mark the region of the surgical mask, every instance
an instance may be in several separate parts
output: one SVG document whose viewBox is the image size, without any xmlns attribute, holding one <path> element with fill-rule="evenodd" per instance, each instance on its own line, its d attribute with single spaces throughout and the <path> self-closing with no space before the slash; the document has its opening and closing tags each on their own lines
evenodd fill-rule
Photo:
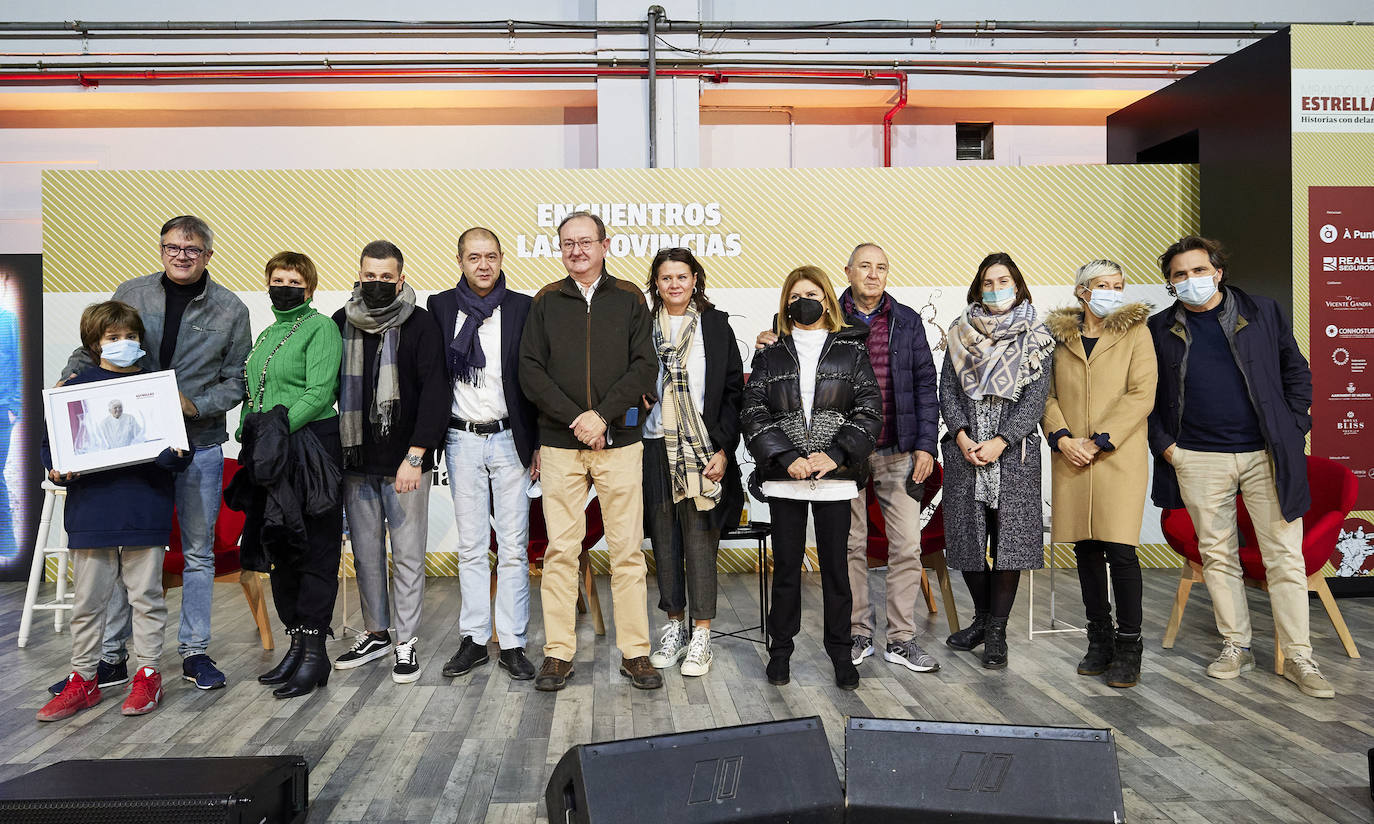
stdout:
<svg viewBox="0 0 1374 824">
<path fill-rule="evenodd" d="M 123 368 L 131 366 L 147 353 L 142 349 L 139 340 L 123 339 L 101 345 L 101 358 L 118 367 Z"/>
<path fill-rule="evenodd" d="M 793 323 L 806 326 L 816 323 L 824 313 L 824 306 L 820 301 L 810 298 L 801 297 L 788 304 L 787 314 Z"/>
<path fill-rule="evenodd" d="M 1016 290 L 1014 286 L 991 292 L 986 291 L 982 293 L 983 304 L 990 312 L 1002 312 L 1012 307 L 1016 297 Z"/>
<path fill-rule="evenodd" d="M 1178 298 L 1186 304 L 1192 306 L 1201 306 L 1210 300 L 1217 293 L 1217 287 L 1212 276 L 1192 277 L 1174 287 Z"/>
<path fill-rule="evenodd" d="M 297 308 L 305 302 L 305 287 L 274 285 L 268 287 L 268 295 L 275 310 L 282 311 L 287 311 Z"/>
<path fill-rule="evenodd" d="M 360 283 L 360 295 L 367 308 L 375 310 L 387 307 L 396 300 L 398 283 L 379 281 L 369 281 Z"/>
<path fill-rule="evenodd" d="M 1123 292 L 1111 289 L 1093 289 L 1088 304 L 1090 310 L 1099 318 L 1104 318 L 1124 304 L 1124 296 Z"/>
</svg>

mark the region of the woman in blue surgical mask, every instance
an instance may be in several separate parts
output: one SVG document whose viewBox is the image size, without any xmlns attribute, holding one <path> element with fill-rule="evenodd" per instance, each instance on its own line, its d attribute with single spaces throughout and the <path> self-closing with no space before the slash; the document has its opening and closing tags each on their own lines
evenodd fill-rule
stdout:
<svg viewBox="0 0 1374 824">
<path fill-rule="evenodd" d="M 968 651 L 982 645 L 982 666 L 993 670 L 1008 666 L 1007 623 L 1022 570 L 1043 567 L 1040 448 L 1036 432 L 1043 414 L 1050 381 L 1054 341 L 1035 310 L 1023 276 L 1009 255 L 999 252 L 984 258 L 968 291 L 968 306 L 950 328 L 940 384 L 940 405 L 948 430 L 941 442 L 944 471 L 943 505 L 946 528 L 946 556 L 949 567 L 962 572 L 975 606 L 973 623 L 946 639 L 951 648 Z"/>
<path fill-rule="evenodd" d="M 1142 583 L 1137 550 L 1148 478 L 1146 420 L 1154 402 L 1157 364 L 1146 322 L 1152 308 L 1146 303 L 1125 301 L 1123 267 L 1109 260 L 1094 260 L 1077 269 L 1074 287 L 1076 305 L 1051 311 L 1046 324 L 1059 345 L 1043 425 L 1051 451 L 1052 498 L 1052 543 L 1073 543 L 1087 620 L 1088 650 L 1076 669 L 1081 676 L 1105 675 L 1106 684 L 1122 689 L 1138 682 L 1141 660 Z M 1117 604 L 1115 626 L 1108 597 L 1108 567 Z"/>
</svg>

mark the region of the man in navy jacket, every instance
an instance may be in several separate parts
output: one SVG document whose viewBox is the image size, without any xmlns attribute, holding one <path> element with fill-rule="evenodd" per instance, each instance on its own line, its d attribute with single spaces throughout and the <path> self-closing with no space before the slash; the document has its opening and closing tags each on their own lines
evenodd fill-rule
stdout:
<svg viewBox="0 0 1374 824">
<path fill-rule="evenodd" d="M 1148 321 L 1157 356 L 1159 380 L 1154 408 L 1148 419 L 1150 449 L 1155 456 L 1153 501 L 1162 508 L 1186 507 L 1196 529 L 1204 576 L 1223 643 L 1220 655 L 1206 668 L 1209 676 L 1230 680 L 1254 668 L 1249 617 L 1238 550 L 1235 495 L 1241 494 L 1252 520 L 1266 574 L 1275 628 L 1284 655 L 1283 674 L 1309 696 L 1331 698 L 1335 693 L 1310 656 L 1308 593 L 1302 547 L 1304 514 L 1311 505 L 1306 475 L 1305 437 L 1310 428 L 1311 374 L 1293 336 L 1291 326 L 1273 300 L 1243 292 L 1225 280 L 1225 254 L 1216 241 L 1188 235 L 1170 246 L 1158 260 L 1175 303 Z"/>
</svg>

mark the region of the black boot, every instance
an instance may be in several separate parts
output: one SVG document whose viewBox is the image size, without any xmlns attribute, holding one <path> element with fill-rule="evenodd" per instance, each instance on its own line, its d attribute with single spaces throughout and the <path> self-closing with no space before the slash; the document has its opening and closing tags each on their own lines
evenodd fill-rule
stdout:
<svg viewBox="0 0 1374 824">
<path fill-rule="evenodd" d="M 273 691 L 275 697 L 281 699 L 306 695 L 312 692 L 316 686 L 325 686 L 333 667 L 326 653 L 324 636 L 317 630 L 302 630 L 297 634 L 302 638 L 303 649 L 300 661 L 291 677 L 284 685 Z"/>
<path fill-rule="evenodd" d="M 293 628 L 287 628 L 286 632 L 290 638 L 289 647 L 280 662 L 272 669 L 256 677 L 258 682 L 265 685 L 277 685 L 286 683 L 294 673 L 299 665 L 304 647 L 301 635 Z"/>
<path fill-rule="evenodd" d="M 1117 634 L 1115 638 L 1115 656 L 1106 673 L 1106 682 L 1109 687 L 1126 688 L 1135 686 L 1139 679 L 1143 649 L 1143 640 L 1138 634 L 1129 639 Z"/>
<path fill-rule="evenodd" d="M 1006 635 L 1008 619 L 1004 618 L 989 617 L 986 626 L 982 659 L 982 666 L 987 669 L 1001 669 L 1006 667 L 1008 662 L 1008 649 Z"/>
<path fill-rule="evenodd" d="M 1076 669 L 1078 674 L 1089 676 L 1099 675 L 1106 672 L 1113 659 L 1115 633 L 1113 622 L 1109 619 L 1104 621 L 1089 621 L 1087 627 L 1088 650 Z"/>
<path fill-rule="evenodd" d="M 989 615 L 985 612 L 975 612 L 972 623 L 964 629 L 952 633 L 946 640 L 947 646 L 962 651 L 970 651 L 983 644 Z"/>
</svg>

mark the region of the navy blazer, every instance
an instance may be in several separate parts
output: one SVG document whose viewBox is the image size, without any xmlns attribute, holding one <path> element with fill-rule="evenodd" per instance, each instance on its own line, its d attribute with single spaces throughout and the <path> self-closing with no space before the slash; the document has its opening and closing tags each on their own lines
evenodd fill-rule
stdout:
<svg viewBox="0 0 1374 824">
<path fill-rule="evenodd" d="M 532 303 L 531 297 L 508 287 L 505 298 L 501 301 L 501 365 L 505 398 L 513 437 L 520 460 L 529 467 L 535 451 L 538 447 L 536 408 L 523 394 L 518 378 L 520 341 L 527 316 Z M 450 387 L 455 381 L 450 369 L 447 348 L 455 336 L 455 325 L 459 309 L 455 288 L 434 294 L 427 300 L 427 309 L 438 326 L 445 350 L 444 360 Z"/>
</svg>

